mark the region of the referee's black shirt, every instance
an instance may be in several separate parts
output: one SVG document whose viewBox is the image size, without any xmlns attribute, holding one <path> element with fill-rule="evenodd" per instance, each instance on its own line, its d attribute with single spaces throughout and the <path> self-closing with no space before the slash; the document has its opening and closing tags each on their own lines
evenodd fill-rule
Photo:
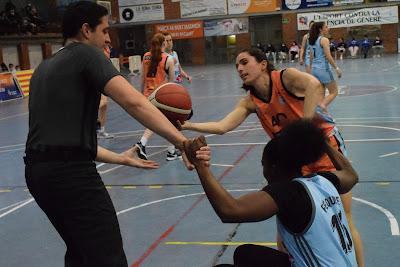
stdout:
<svg viewBox="0 0 400 267">
<path fill-rule="evenodd" d="M 26 146 L 26 151 L 37 151 L 44 152 L 49 151 L 80 150 L 88 152 L 93 159 L 97 156 L 96 124 L 100 98 L 105 86 L 108 81 L 119 73 L 100 49 L 81 43 L 72 43 L 59 51 L 50 58 L 45 60 L 38 66 L 33 75 L 30 82 L 29 109 L 29 131 Z"/>
</svg>

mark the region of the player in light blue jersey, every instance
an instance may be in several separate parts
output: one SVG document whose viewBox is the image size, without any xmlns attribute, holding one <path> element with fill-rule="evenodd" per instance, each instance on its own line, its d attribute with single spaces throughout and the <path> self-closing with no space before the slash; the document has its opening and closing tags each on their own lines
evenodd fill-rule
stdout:
<svg viewBox="0 0 400 267">
<path fill-rule="evenodd" d="M 309 34 L 310 33 L 308 33 L 303 36 L 301 46 L 300 53 L 300 57 L 299 61 L 300 65 L 305 65 L 306 72 L 311 74 L 310 55 L 309 35 Z M 313 25 L 314 21 L 310 21 L 309 25 L 309 29 L 311 29 L 312 25 Z"/>
<path fill-rule="evenodd" d="M 172 57 L 174 61 L 175 69 L 175 73 L 174 82 L 178 83 L 182 83 L 184 79 L 188 79 L 187 80 L 190 84 L 192 81 L 192 77 L 185 72 L 180 64 L 177 52 L 173 50 L 173 42 L 171 34 L 167 32 L 163 32 L 165 39 L 166 45 L 165 52 L 172 56 Z"/>
<path fill-rule="evenodd" d="M 334 69 L 339 79 L 342 74 L 341 70 L 337 65 L 330 52 L 329 39 L 323 36 L 328 34 L 329 29 L 326 22 L 315 22 L 312 26 L 309 35 L 310 55 L 311 73 L 328 89 L 329 93 L 320 105 L 320 107 L 326 110 L 328 105 L 333 101 L 338 94 L 338 87 L 334 77 L 331 65 Z"/>
<path fill-rule="evenodd" d="M 269 184 L 260 191 L 246 194 L 236 199 L 225 190 L 213 175 L 209 168 L 210 152 L 203 136 L 184 143 L 186 154 L 194 165 L 206 194 L 213 208 L 222 221 L 226 223 L 237 223 L 263 221 L 275 215 L 277 216 L 278 230 L 288 254 L 268 247 L 248 244 L 240 246 L 234 252 L 234 265 L 218 265 L 222 266 L 247 266 L 258 267 L 272 266 L 289 267 L 330 266 L 357 267 L 353 241 L 339 194 L 347 193 L 358 181 L 358 176 L 348 160 L 340 153 L 326 144 L 324 132 L 309 120 L 299 120 L 285 127 L 281 133 L 267 144 L 264 150 L 262 161 L 264 174 Z M 306 176 L 302 176 L 302 166 L 316 161 L 326 152 L 337 170 L 333 172 L 325 172 L 317 173 Z"/>
</svg>

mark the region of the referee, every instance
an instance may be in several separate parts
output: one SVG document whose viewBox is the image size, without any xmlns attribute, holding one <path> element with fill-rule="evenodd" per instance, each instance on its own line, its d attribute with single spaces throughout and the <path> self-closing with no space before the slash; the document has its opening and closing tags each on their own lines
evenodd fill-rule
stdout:
<svg viewBox="0 0 400 267">
<path fill-rule="evenodd" d="M 145 126 L 162 136 L 180 149 L 186 139 L 143 95 L 136 90 L 122 77 L 102 51 L 105 44 L 109 41 L 107 9 L 92 2 L 81 1 L 71 4 L 65 12 L 62 25 L 63 36 L 67 41 L 65 46 L 50 58 L 45 60 L 36 68 L 30 83 L 29 112 L 29 131 L 26 144 L 25 171 L 26 182 L 30 192 L 40 207 L 46 214 L 66 244 L 65 266 L 72 267 L 114 267 L 127 266 L 118 222 L 113 204 L 97 170 L 93 160 L 142 168 L 158 168 L 157 163 L 130 157 L 131 153 L 126 152 L 119 154 L 114 153 L 98 146 L 96 135 L 96 123 L 101 93 L 109 96 L 133 117 Z M 188 168 L 192 167 L 190 163 L 186 163 Z"/>
</svg>

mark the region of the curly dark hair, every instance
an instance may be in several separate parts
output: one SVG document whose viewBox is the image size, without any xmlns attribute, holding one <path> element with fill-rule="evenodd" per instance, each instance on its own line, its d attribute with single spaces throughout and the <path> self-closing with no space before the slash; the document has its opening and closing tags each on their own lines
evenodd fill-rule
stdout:
<svg viewBox="0 0 400 267">
<path fill-rule="evenodd" d="M 316 123 L 308 119 L 302 119 L 292 123 L 284 128 L 280 134 L 266 145 L 264 149 L 262 162 L 275 165 L 286 170 L 293 170 L 297 171 L 301 169 L 302 166 L 310 164 L 319 160 L 326 151 L 327 145 L 325 138 L 325 135 L 322 129 L 317 126 Z"/>
</svg>

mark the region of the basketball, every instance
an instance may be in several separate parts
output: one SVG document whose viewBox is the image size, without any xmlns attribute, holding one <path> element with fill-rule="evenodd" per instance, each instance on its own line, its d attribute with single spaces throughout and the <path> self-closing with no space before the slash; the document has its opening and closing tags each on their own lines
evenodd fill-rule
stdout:
<svg viewBox="0 0 400 267">
<path fill-rule="evenodd" d="M 192 105 L 191 98 L 186 88 L 179 84 L 173 83 L 165 83 L 157 88 L 148 98 L 150 102 L 160 110 L 169 120 L 172 124 L 176 125 L 176 121 L 180 121 L 182 123 L 187 120 L 191 113 Z"/>
</svg>

